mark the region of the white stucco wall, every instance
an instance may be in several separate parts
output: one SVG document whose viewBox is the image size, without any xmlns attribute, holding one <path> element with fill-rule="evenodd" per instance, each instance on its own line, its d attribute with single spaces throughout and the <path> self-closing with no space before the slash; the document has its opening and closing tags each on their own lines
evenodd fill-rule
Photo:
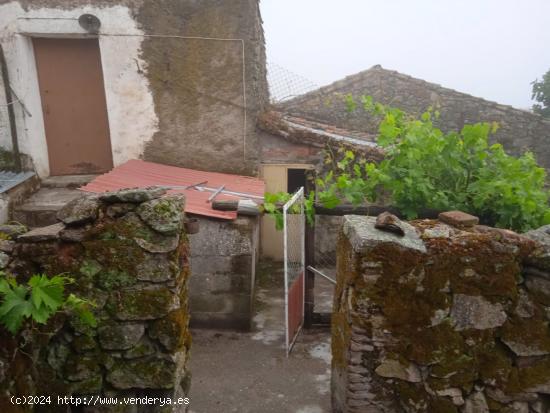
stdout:
<svg viewBox="0 0 550 413">
<path fill-rule="evenodd" d="M 148 81 L 144 73 L 147 67 L 140 57 L 141 44 L 144 37 L 136 36 L 111 36 L 109 35 L 142 34 L 127 7 L 121 6 L 97 7 L 88 6 L 68 9 L 52 8 L 33 9 L 26 11 L 15 1 L 0 6 L 0 41 L 4 48 L 12 86 L 27 107 L 32 116 L 25 115 L 20 106 L 16 104 L 16 111 L 20 150 L 32 157 L 38 176 L 45 177 L 49 175 L 48 157 L 37 74 L 32 45 L 32 37 L 82 37 L 87 33 L 79 26 L 77 19 L 81 14 L 90 13 L 98 17 L 102 23 L 101 32 L 111 34 L 99 36 L 113 158 L 115 166 L 134 158 L 139 158 L 147 141 L 151 139 L 158 127 L 158 121 L 154 108 L 154 104 Z M 8 145 L 11 138 L 7 134 L 10 130 L 0 126 L 0 146 Z M 0 104 L 4 103 L 1 97 Z"/>
<path fill-rule="evenodd" d="M 8 107 L 6 106 L 8 103 L 6 99 L 5 92 L 4 84 L 1 75 L 0 77 L 0 147 L 10 150 L 12 146 L 11 141 L 11 136 L 9 126 Z"/>
</svg>

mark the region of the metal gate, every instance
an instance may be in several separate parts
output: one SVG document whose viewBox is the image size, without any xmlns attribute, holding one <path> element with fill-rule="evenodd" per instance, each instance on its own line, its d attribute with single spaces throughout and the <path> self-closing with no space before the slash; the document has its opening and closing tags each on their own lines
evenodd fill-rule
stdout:
<svg viewBox="0 0 550 413">
<path fill-rule="evenodd" d="M 300 188 L 293 196 L 283 207 L 284 229 L 284 255 L 285 301 L 286 345 L 286 351 L 288 356 L 304 323 L 305 281 L 305 225 L 304 202 L 304 188 Z"/>
</svg>

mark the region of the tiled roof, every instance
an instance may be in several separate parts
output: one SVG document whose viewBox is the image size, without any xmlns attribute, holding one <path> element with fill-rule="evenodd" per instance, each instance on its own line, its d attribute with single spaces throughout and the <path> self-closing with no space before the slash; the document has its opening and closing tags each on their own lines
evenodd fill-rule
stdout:
<svg viewBox="0 0 550 413">
<path fill-rule="evenodd" d="M 503 104 L 443 86 L 437 83 L 431 82 L 402 73 L 395 70 L 387 69 L 378 64 L 366 70 L 347 76 L 332 83 L 282 102 L 276 106 L 277 110 L 285 111 L 288 108 L 297 105 L 314 97 L 325 96 L 350 90 L 356 84 L 361 84 L 364 80 L 377 73 L 382 73 L 400 80 L 414 82 L 431 90 L 435 90 L 439 89 L 475 99 L 493 106 L 497 109 L 512 110 L 525 115 L 541 119 L 541 115 L 526 110 Z"/>
<path fill-rule="evenodd" d="M 384 151 L 375 142 L 375 136 L 365 133 L 347 130 L 315 121 L 299 117 L 287 115 L 281 112 L 271 110 L 260 115 L 258 119 L 258 127 L 263 130 L 275 136 L 278 136 L 286 140 L 299 145 L 306 145 L 321 148 L 342 146 L 346 148 L 361 152 L 365 156 L 367 160 L 378 161 L 384 158 Z"/>
<path fill-rule="evenodd" d="M 335 126 L 300 117 L 288 115 L 283 115 L 283 120 L 292 126 L 305 129 L 316 133 L 324 135 L 335 140 L 352 143 L 358 145 L 373 146 L 373 147 L 377 146 L 375 142 L 375 136 L 367 133 L 339 128 Z"/>
<path fill-rule="evenodd" d="M 88 192 L 99 193 L 127 188 L 158 186 L 175 187 L 184 187 L 201 183 L 207 181 L 206 183 L 191 189 L 174 189 L 167 192 L 172 193 L 182 193 L 186 195 L 185 212 L 206 216 L 225 219 L 235 219 L 238 214 L 234 211 L 220 211 L 212 209 L 212 204 L 208 202 L 208 198 L 212 195 L 214 191 L 224 185 L 224 192 L 217 196 L 215 200 L 251 199 L 260 203 L 265 191 L 265 183 L 257 178 L 229 174 L 201 171 L 137 160 L 130 160 L 107 173 L 99 176 L 91 182 L 79 189 Z M 228 194 L 228 192 L 247 194 L 241 196 Z"/>
</svg>

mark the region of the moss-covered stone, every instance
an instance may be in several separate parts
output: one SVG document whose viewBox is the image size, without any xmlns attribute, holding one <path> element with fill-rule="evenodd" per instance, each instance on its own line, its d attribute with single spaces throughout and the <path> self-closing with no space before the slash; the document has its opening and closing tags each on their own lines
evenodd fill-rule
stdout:
<svg viewBox="0 0 550 413">
<path fill-rule="evenodd" d="M 406 407 L 407 411 L 422 412 L 427 412 L 431 397 L 424 389 L 422 385 L 409 383 L 407 382 L 398 380 L 395 385 L 396 391 L 398 398 L 398 403 Z"/>
<path fill-rule="evenodd" d="M 135 188 L 123 189 L 118 191 L 102 193 L 99 197 L 100 200 L 108 204 L 121 203 L 133 203 L 138 204 L 152 200 L 160 197 L 166 193 L 165 189 L 157 187 L 150 188 Z"/>
<path fill-rule="evenodd" d="M 529 367 L 523 368 L 518 370 L 519 386 L 519 390 L 532 393 L 535 392 L 550 394 L 550 357 L 546 357 L 546 358 Z M 515 390 L 513 387 L 507 390 Z"/>
<path fill-rule="evenodd" d="M 433 389 L 438 390 L 449 387 L 456 387 L 461 388 L 467 391 L 471 390 L 473 383 L 477 378 L 477 373 L 474 359 L 471 355 L 465 354 L 458 354 L 454 358 L 447 356 L 442 358 L 437 364 L 433 365 L 430 371 L 430 376 L 427 381 Z"/>
<path fill-rule="evenodd" d="M 102 270 L 102 266 L 96 260 L 90 259 L 85 259 L 82 263 L 81 267 L 79 269 L 80 273 L 87 277 L 91 279 Z"/>
<path fill-rule="evenodd" d="M 141 262 L 136 267 L 137 279 L 143 281 L 160 282 L 164 282 L 175 279 L 178 273 L 179 267 L 177 264 L 177 257 L 166 255 L 168 254 L 155 254 L 145 253 Z"/>
<path fill-rule="evenodd" d="M 47 364 L 55 370 L 61 370 L 67 359 L 71 353 L 70 349 L 68 345 L 57 340 L 51 343 L 47 351 Z"/>
<path fill-rule="evenodd" d="M 150 357 L 149 358 L 130 360 L 117 360 L 106 376 L 106 380 L 116 389 L 128 389 L 132 388 L 145 389 L 168 389 L 174 387 L 177 374 L 174 363 L 169 361 Z"/>
<path fill-rule="evenodd" d="M 82 381 L 76 382 L 72 382 L 68 387 L 70 390 L 69 394 L 80 395 L 89 395 L 98 394 L 101 392 L 103 385 L 103 377 L 100 373 Z"/>
<path fill-rule="evenodd" d="M 4 240 L 8 240 L 17 239 L 19 236 L 28 232 L 28 228 L 24 225 L 16 223 L 11 224 L 9 223 L 0 225 L 0 239 Z"/>
<path fill-rule="evenodd" d="M 525 284 L 528 290 L 539 303 L 544 306 L 550 307 L 550 280 L 541 277 L 535 276 L 527 276 L 525 279 Z"/>
<path fill-rule="evenodd" d="M 183 195 L 172 195 L 161 198 L 152 200 L 141 204 L 136 211 L 140 218 L 144 221 L 153 229 L 161 233 L 174 234 L 181 232 L 183 225 L 183 216 L 182 212 L 185 205 L 185 199 Z"/>
<path fill-rule="evenodd" d="M 154 354 L 158 351 L 155 345 L 145 336 L 135 346 L 128 350 L 123 353 L 123 357 L 127 359 L 131 359 L 144 357 L 149 356 Z"/>
<path fill-rule="evenodd" d="M 132 348 L 139 342 L 145 331 L 145 326 L 141 323 L 117 323 L 110 322 L 102 324 L 98 329 L 98 336 L 101 347 L 107 350 L 126 350 Z"/>
<path fill-rule="evenodd" d="M 155 289 L 129 290 L 118 291 L 111 293 L 107 305 L 107 309 L 111 315 L 120 320 L 147 320 L 158 319 L 166 316 L 176 305 L 177 298 L 168 288 L 159 288 Z"/>
<path fill-rule="evenodd" d="M 97 376 L 101 372 L 98 360 L 94 357 L 86 355 L 87 356 L 72 354 L 70 354 L 66 361 L 63 368 L 63 376 L 66 380 L 73 381 L 82 381 L 90 379 Z"/>
<path fill-rule="evenodd" d="M 67 203 L 57 214 L 57 218 L 65 224 L 68 225 L 79 225 L 94 221 L 98 216 L 100 204 L 97 197 L 92 195 L 84 195 Z"/>
<path fill-rule="evenodd" d="M 134 285 L 137 281 L 135 275 L 131 275 L 125 271 L 117 269 L 110 269 L 112 270 L 102 271 L 96 275 L 96 285 L 105 290 L 110 291 Z"/>
<path fill-rule="evenodd" d="M 188 313 L 182 310 L 171 311 L 167 316 L 152 323 L 149 329 L 149 335 L 150 337 L 158 340 L 168 351 L 172 352 L 180 350 L 184 346 L 186 338 L 188 334 Z"/>
<path fill-rule="evenodd" d="M 80 335 L 73 338 L 71 343 L 71 347 L 73 348 L 75 352 L 80 353 L 84 353 L 88 351 L 93 350 L 97 348 L 97 343 L 94 338 L 87 335 Z"/>
<path fill-rule="evenodd" d="M 443 398 L 432 398 L 429 402 L 428 408 L 428 412 L 433 413 L 459 413 L 457 408 L 450 400 Z"/>
<path fill-rule="evenodd" d="M 368 402 L 387 407 L 396 402 L 406 411 L 478 412 L 501 411 L 526 407 L 527 403 L 541 397 L 534 393 L 550 393 L 550 332 L 544 310 L 545 297 L 530 279 L 541 275 L 526 273 L 525 286 L 520 275 L 522 262 L 533 248 L 532 242 L 508 231 L 499 231 L 471 229 L 435 230 L 422 237 L 424 232 L 441 224 L 424 220 L 413 223 L 424 242 L 426 254 L 376 236 L 362 244 L 357 241 L 358 232 L 349 230 L 346 236 L 356 242 L 341 238 L 338 248 L 339 267 L 333 318 L 333 375 L 344 375 L 346 370 L 355 377 L 355 371 L 348 367 L 348 352 L 355 346 L 354 359 L 360 359 L 372 380 L 369 385 L 377 388 L 378 400 Z M 389 358 L 399 361 L 400 367 L 414 361 L 422 373 L 420 383 L 406 383 L 403 375 L 378 371 L 382 362 Z M 359 331 L 359 342 L 350 340 L 351 331 Z M 381 380 L 378 373 L 391 380 Z"/>
<path fill-rule="evenodd" d="M 479 377 L 485 384 L 489 384 L 503 388 L 507 385 L 508 381 L 513 369 L 513 365 L 512 360 L 504 349 L 495 345 L 489 345 L 482 347 L 478 347 L 476 354 L 477 367 L 479 372 Z"/>
<path fill-rule="evenodd" d="M 136 208 L 136 204 L 128 203 L 116 203 L 118 204 L 113 204 L 108 206 L 106 209 L 106 215 L 111 218 L 118 218 L 123 216 L 129 212 L 134 211 Z"/>
<path fill-rule="evenodd" d="M 529 319 L 524 319 L 517 317 L 509 320 L 502 328 L 502 340 L 517 356 L 537 356 L 550 354 L 550 329 L 547 322 L 535 318 Z"/>
</svg>

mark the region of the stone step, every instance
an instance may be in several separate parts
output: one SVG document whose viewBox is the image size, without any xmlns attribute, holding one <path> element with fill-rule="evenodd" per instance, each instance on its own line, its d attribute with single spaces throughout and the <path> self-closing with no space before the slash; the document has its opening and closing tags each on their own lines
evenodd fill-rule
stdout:
<svg viewBox="0 0 550 413">
<path fill-rule="evenodd" d="M 55 224 L 57 222 L 56 214 L 64 205 L 82 194 L 79 190 L 63 187 L 42 187 L 22 204 L 14 209 L 12 219 L 25 225 L 32 228 Z"/>
<path fill-rule="evenodd" d="M 66 188 L 75 189 L 84 185 L 90 182 L 99 175 L 69 175 L 65 176 L 54 176 L 43 179 L 40 185 L 45 188 Z"/>
</svg>

